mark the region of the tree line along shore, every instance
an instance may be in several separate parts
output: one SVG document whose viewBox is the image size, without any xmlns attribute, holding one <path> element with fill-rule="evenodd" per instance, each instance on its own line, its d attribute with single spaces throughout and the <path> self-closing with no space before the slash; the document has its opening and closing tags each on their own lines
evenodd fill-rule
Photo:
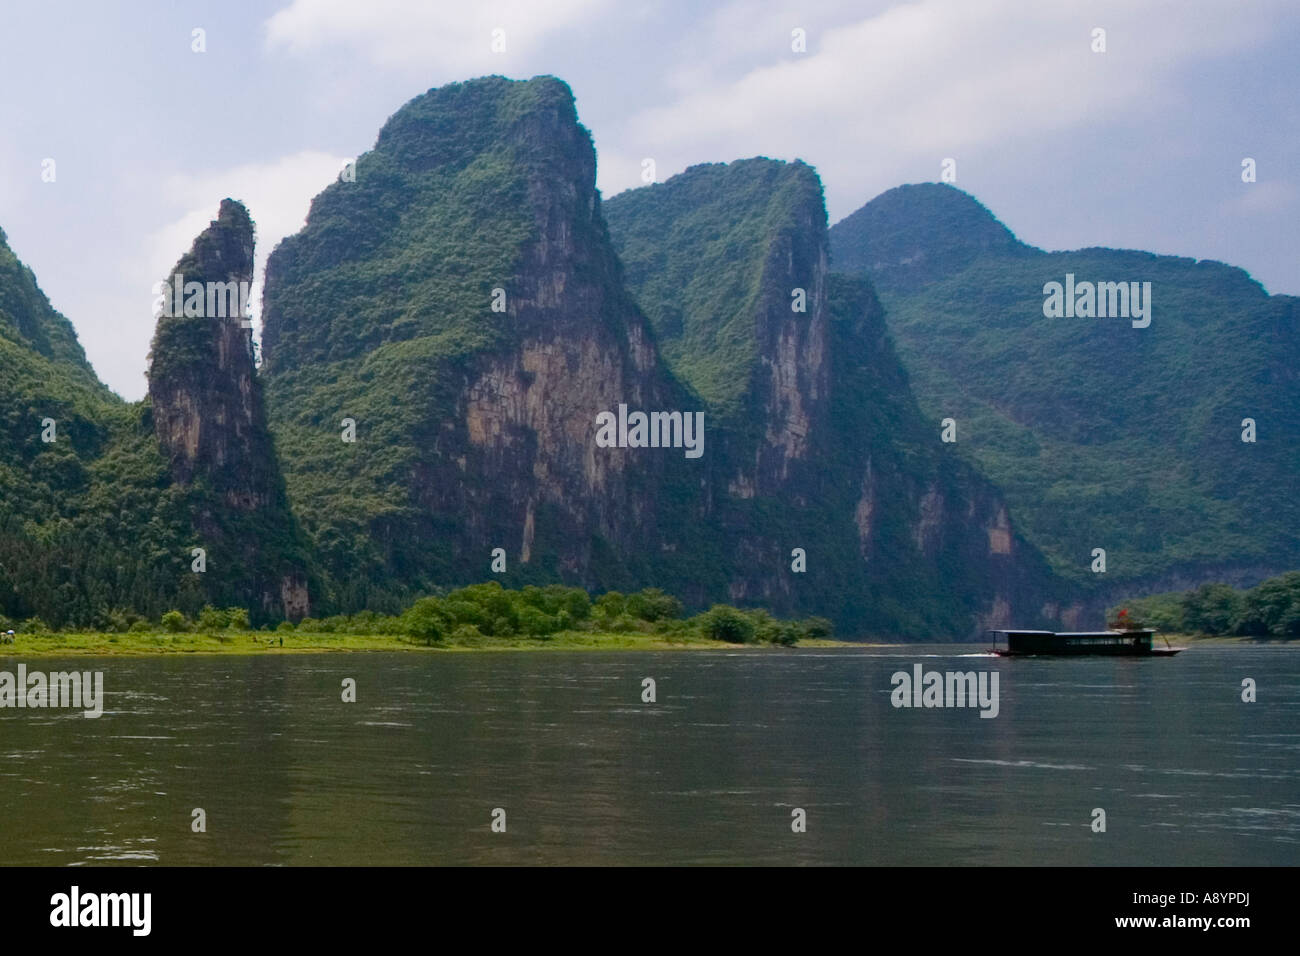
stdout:
<svg viewBox="0 0 1300 956">
<path fill-rule="evenodd" d="M 289 622 L 253 630 L 247 609 L 205 607 L 192 619 L 173 609 L 156 620 L 126 615 L 111 630 L 54 632 L 36 618 L 17 625 L 0 620 L 0 632 L 14 627 L 13 652 L 136 654 L 183 652 L 242 653 L 277 651 L 341 650 L 590 648 L 665 649 L 682 647 L 822 645 L 834 643 L 832 623 L 825 618 L 779 619 L 765 611 L 718 604 L 701 613 L 685 616 L 682 601 L 655 587 L 629 594 L 611 590 L 594 599 L 583 589 L 556 585 L 509 590 L 494 581 L 421 598 L 400 614 L 360 613 Z"/>
</svg>

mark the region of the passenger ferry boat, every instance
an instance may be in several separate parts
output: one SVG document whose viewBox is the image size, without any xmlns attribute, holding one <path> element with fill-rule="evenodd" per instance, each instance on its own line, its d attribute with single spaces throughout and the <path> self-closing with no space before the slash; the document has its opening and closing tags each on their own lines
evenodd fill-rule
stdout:
<svg viewBox="0 0 1300 956">
<path fill-rule="evenodd" d="M 1038 630 L 995 629 L 992 652 L 1000 656 L 1070 656 L 1093 655 L 1122 656 L 1172 656 L 1185 648 L 1170 646 L 1166 638 L 1164 647 L 1154 644 L 1155 629 L 1137 629 L 1084 632 L 1057 632 Z M 1005 636 L 1005 646 L 999 646 L 998 634 Z"/>
</svg>

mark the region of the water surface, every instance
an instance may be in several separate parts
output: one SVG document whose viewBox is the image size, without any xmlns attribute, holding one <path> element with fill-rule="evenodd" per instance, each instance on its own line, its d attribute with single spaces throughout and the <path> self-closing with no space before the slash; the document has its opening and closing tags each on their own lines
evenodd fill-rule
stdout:
<svg viewBox="0 0 1300 956">
<path fill-rule="evenodd" d="M 2 670 L 102 669 L 107 701 L 97 721 L 74 711 L 0 710 L 0 861 L 11 864 L 293 865 L 298 864 L 1295 864 L 1300 850 L 1300 647 L 1202 645 L 1171 659 L 1001 659 L 974 655 L 972 646 L 741 652 L 366 653 L 247 657 L 0 659 Z M 997 670 L 1001 714 L 985 720 L 973 709 L 896 709 L 890 704 L 891 674 L 918 663 L 935 670 Z M 1241 680 L 1258 681 L 1258 703 L 1241 702 Z M 791 832 L 791 810 L 807 811 L 807 833 Z M 644 677 L 656 679 L 657 703 L 641 702 Z M 207 833 L 191 832 L 192 809 L 206 811 Z M 340 700 L 345 677 L 357 681 L 357 703 Z M 493 808 L 505 809 L 506 833 L 489 829 Z M 1090 829 L 1094 807 L 1107 811 L 1106 833 Z"/>
</svg>

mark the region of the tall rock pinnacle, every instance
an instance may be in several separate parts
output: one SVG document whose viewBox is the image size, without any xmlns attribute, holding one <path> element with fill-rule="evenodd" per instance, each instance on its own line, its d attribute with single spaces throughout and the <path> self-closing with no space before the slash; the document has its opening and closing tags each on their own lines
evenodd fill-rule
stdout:
<svg viewBox="0 0 1300 956">
<path fill-rule="evenodd" d="M 246 312 L 254 265 L 254 224 L 242 203 L 226 198 L 217 217 L 176 264 L 158 300 L 158 323 L 150 354 L 149 395 L 154 430 L 176 483 L 187 491 L 202 546 L 241 598 L 294 618 L 308 612 L 306 577 L 271 436 L 268 430 Z"/>
</svg>

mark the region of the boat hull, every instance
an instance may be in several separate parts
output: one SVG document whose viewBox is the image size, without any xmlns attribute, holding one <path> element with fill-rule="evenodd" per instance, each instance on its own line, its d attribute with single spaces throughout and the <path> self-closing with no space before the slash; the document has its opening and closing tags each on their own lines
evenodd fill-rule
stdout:
<svg viewBox="0 0 1300 956">
<path fill-rule="evenodd" d="M 1084 632 L 1010 631 L 995 632 L 1006 636 L 1006 646 L 993 648 L 999 656 L 1120 656 L 1128 657 L 1172 656 L 1184 649 L 1153 644 L 1154 630 Z"/>
<path fill-rule="evenodd" d="M 1153 649 L 1145 651 L 1122 650 L 1118 651 L 1059 651 L 1045 650 L 1023 651 L 1010 651 L 1004 648 L 999 648 L 992 650 L 995 655 L 1005 657 L 1044 656 L 1114 656 L 1137 657 L 1151 657 L 1174 656 L 1186 648 L 1180 647 Z"/>
</svg>

